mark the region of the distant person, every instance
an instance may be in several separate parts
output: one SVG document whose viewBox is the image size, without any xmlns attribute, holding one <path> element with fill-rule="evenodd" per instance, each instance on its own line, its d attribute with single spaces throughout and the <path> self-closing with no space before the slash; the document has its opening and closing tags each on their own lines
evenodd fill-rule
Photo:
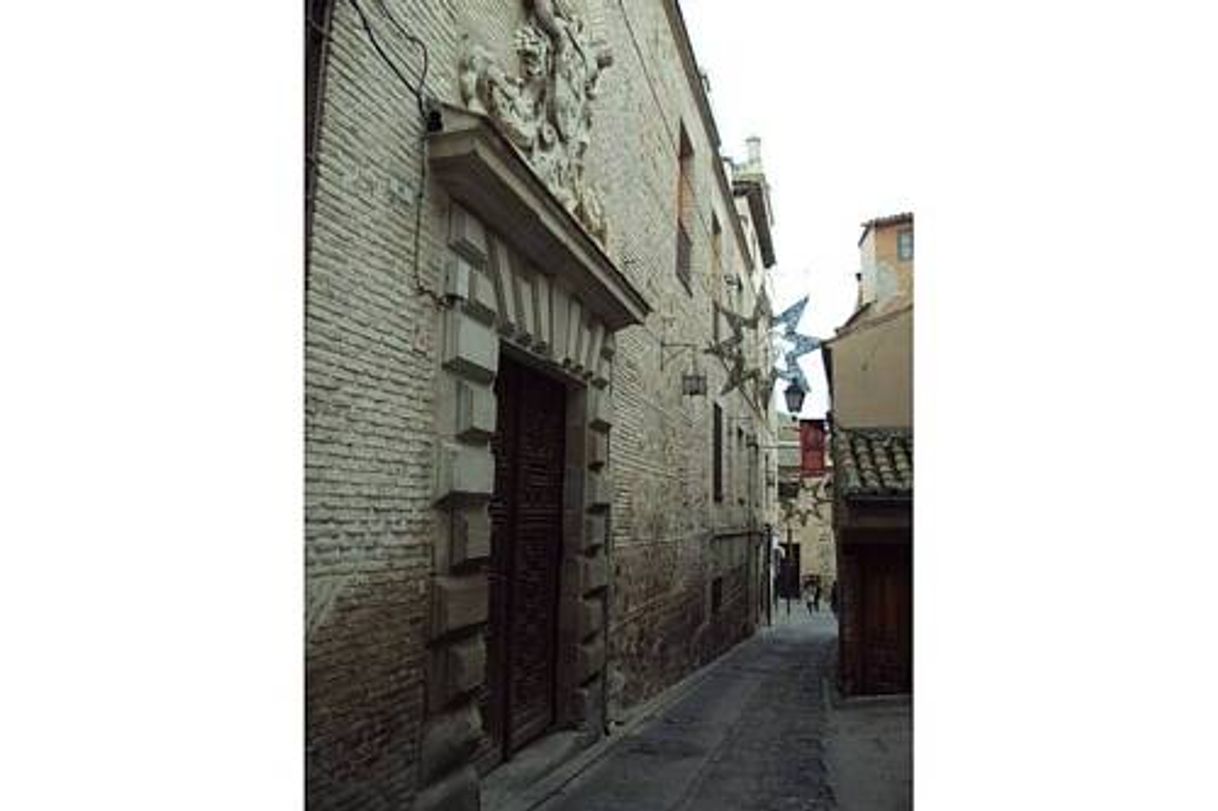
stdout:
<svg viewBox="0 0 1218 811">
<path fill-rule="evenodd" d="M 816 611 L 819 611 L 819 605 L 822 595 L 822 589 L 820 581 L 816 580 L 813 584 L 813 605 Z"/>
<path fill-rule="evenodd" d="M 838 586 L 836 581 L 832 584 L 830 598 L 831 609 L 835 617 L 839 615 L 840 605 Z"/>
</svg>

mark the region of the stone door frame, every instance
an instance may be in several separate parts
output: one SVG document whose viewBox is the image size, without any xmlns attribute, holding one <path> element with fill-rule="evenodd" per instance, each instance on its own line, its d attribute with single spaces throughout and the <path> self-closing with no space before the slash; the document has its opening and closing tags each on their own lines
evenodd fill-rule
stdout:
<svg viewBox="0 0 1218 811">
<path fill-rule="evenodd" d="M 431 136 L 431 164 L 449 197 L 447 243 L 443 256 L 445 295 L 450 304 L 440 317 L 440 369 L 436 379 L 437 452 L 433 506 L 440 511 L 444 531 L 434 545 L 426 707 L 428 716 L 421 740 L 419 809 L 440 808 L 477 794 L 479 767 L 484 771 L 495 761 L 473 761 L 483 734 L 477 696 L 486 679 L 486 652 L 483 637 L 489 601 L 490 522 L 487 507 L 494 485 L 494 460 L 488 441 L 495 430 L 496 404 L 492 386 L 502 352 L 564 382 L 567 388 L 566 449 L 556 662 L 556 727 L 600 735 L 605 684 L 605 640 L 608 570 L 605 550 L 612 493 L 609 464 L 609 433 L 613 425 L 611 384 L 616 328 L 641 321 L 650 308 L 582 227 L 554 199 L 493 130 L 473 116 L 458 130 Z"/>
</svg>

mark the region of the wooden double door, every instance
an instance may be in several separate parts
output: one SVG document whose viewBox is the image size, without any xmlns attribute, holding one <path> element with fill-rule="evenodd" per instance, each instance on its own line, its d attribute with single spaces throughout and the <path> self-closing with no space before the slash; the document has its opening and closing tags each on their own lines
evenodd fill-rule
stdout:
<svg viewBox="0 0 1218 811">
<path fill-rule="evenodd" d="M 497 429 L 491 443 L 495 461 L 495 484 L 490 506 L 492 537 L 489 620 L 487 627 L 487 688 L 483 697 L 483 713 L 490 734 L 491 760 L 503 760 L 551 727 L 555 722 L 559 583 L 562 543 L 563 474 L 565 462 L 566 388 L 560 383 L 504 356 L 496 379 Z"/>
<path fill-rule="evenodd" d="M 862 692 L 872 694 L 911 692 L 912 686 L 912 550 L 906 545 L 876 546 L 860 555 L 861 569 L 860 586 L 861 590 L 859 626 L 862 645 L 860 675 Z"/>
</svg>

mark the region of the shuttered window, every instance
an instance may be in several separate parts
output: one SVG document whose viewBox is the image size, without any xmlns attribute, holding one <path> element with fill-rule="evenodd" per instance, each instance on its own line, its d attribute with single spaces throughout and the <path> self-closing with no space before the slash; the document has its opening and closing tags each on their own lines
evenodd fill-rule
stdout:
<svg viewBox="0 0 1218 811">
<path fill-rule="evenodd" d="M 722 408 L 717 404 L 713 404 L 713 457 L 712 462 L 713 496 L 714 502 L 723 502 L 723 488 L 722 465 L 723 455 L 722 451 L 723 425 Z"/>
</svg>

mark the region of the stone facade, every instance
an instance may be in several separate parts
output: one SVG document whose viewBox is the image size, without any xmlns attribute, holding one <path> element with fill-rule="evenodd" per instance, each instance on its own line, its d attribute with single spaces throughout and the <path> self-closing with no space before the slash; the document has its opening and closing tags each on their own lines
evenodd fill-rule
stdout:
<svg viewBox="0 0 1218 811">
<path fill-rule="evenodd" d="M 564 385 L 567 395 L 554 727 L 599 736 L 607 723 L 753 632 L 758 616 L 762 526 L 770 504 L 761 449 L 773 445 L 770 400 L 747 372 L 769 368 L 764 324 L 744 327 L 738 353 L 702 351 L 722 338 L 714 303 L 746 316 L 756 311 L 771 257 L 757 238 L 769 222 L 743 222 L 678 9 L 673 1 L 408 2 L 361 0 L 330 8 L 320 74 L 306 285 L 306 653 L 307 789 L 310 808 L 477 808 L 487 735 L 477 698 L 487 678 L 488 567 L 496 421 L 494 380 L 504 352 Z M 408 81 L 421 80 L 424 45 L 428 71 L 418 100 L 375 49 L 366 27 Z M 689 285 L 677 278 L 679 219 L 688 230 Z M 706 376 L 706 396 L 682 394 L 685 375 Z M 711 483 L 716 442 L 725 486 L 719 499 Z M 712 437 L 717 406 L 722 434 Z"/>
</svg>

